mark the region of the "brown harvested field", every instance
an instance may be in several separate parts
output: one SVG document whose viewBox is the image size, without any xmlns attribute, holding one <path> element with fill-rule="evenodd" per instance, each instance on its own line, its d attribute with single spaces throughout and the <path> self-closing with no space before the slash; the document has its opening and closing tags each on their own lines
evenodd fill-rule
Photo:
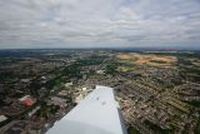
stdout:
<svg viewBox="0 0 200 134">
<path fill-rule="evenodd" d="M 173 56 L 163 56 L 151 54 L 145 55 L 147 54 L 142 55 L 144 54 L 130 53 L 128 54 L 121 54 L 117 55 L 117 58 L 121 60 L 127 60 L 134 63 L 134 64 L 143 65 L 159 66 L 169 67 L 173 65 L 177 62 L 177 58 Z"/>
</svg>

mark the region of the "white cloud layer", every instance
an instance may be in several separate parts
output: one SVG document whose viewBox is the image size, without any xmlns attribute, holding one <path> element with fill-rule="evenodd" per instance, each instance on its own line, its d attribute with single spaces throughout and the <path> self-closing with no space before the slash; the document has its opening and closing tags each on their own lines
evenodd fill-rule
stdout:
<svg viewBox="0 0 200 134">
<path fill-rule="evenodd" d="M 11 48 L 22 47 L 26 48 L 45 47 L 128 47 L 161 46 L 184 46 L 191 47 L 200 45 L 200 0 L 0 0 L 0 48 Z"/>
</svg>

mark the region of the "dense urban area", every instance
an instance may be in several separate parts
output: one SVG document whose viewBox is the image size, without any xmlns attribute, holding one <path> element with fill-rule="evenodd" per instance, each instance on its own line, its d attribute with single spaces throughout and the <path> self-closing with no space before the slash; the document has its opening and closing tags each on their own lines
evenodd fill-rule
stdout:
<svg viewBox="0 0 200 134">
<path fill-rule="evenodd" d="M 56 50 L 46 49 L 36 50 L 0 50 L 0 133 L 5 134 L 36 134 L 44 133 L 54 125 L 55 121 L 59 120 L 65 115 L 89 93 L 97 85 L 104 85 L 114 88 L 116 99 L 119 102 L 121 111 L 129 134 L 146 134 L 150 133 L 155 134 L 159 133 L 195 134 L 200 134 L 200 52 L 196 51 L 163 51 L 109 50 L 100 49 L 88 50 L 89 49 L 81 50 L 60 49 Z"/>
</svg>

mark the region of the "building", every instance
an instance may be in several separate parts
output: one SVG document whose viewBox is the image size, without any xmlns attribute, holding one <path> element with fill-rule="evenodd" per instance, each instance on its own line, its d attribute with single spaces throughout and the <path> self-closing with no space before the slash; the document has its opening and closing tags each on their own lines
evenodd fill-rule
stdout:
<svg viewBox="0 0 200 134">
<path fill-rule="evenodd" d="M 8 119 L 7 118 L 5 115 L 0 115 L 0 123 Z"/>
<path fill-rule="evenodd" d="M 23 105 L 27 107 L 31 107 L 32 105 L 36 103 L 36 99 L 33 98 L 29 95 L 27 95 L 19 99 L 19 100 Z"/>
</svg>

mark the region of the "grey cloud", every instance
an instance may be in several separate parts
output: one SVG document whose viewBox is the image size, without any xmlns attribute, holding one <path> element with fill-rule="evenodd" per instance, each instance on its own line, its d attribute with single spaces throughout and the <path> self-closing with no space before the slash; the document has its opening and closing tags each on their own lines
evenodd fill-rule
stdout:
<svg viewBox="0 0 200 134">
<path fill-rule="evenodd" d="M 200 43 L 200 2 L 197 0 L 169 0 L 165 1 L 157 0 L 84 0 L 6 0 L 8 1 L 0 0 L 0 48 L 29 47 L 50 47 L 55 46 L 64 47 L 81 46 L 99 47 L 101 45 L 112 47 L 118 46 L 122 47 L 127 46 L 135 46 L 135 44 L 139 44 L 141 46 L 149 46 L 159 42 L 160 47 L 165 44 L 173 44 L 175 43 L 180 45 L 188 43 L 190 48 L 193 43 L 197 44 Z M 18 46 L 17 44 L 23 44 L 22 46 Z"/>
</svg>

